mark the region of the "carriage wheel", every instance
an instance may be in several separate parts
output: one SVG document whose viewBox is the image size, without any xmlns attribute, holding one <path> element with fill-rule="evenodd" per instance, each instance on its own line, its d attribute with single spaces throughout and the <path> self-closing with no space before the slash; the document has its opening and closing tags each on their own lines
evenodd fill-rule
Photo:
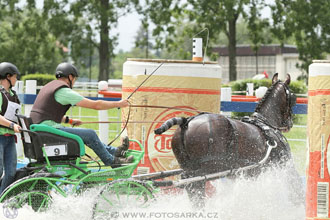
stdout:
<svg viewBox="0 0 330 220">
<path fill-rule="evenodd" d="M 47 210 L 51 202 L 51 197 L 46 193 L 37 191 L 33 191 L 27 192 L 29 191 L 25 192 L 22 192 L 17 195 L 10 198 L 11 199 L 6 200 L 4 205 L 4 209 L 9 209 L 13 210 L 21 208 L 25 205 L 27 205 L 31 206 L 34 211 L 38 212 Z"/>
<path fill-rule="evenodd" d="M 117 180 L 103 186 L 96 198 L 93 209 L 93 219 L 101 219 L 105 218 L 109 219 L 118 217 L 119 213 L 118 211 L 122 209 L 129 208 L 136 208 L 147 207 L 154 198 L 152 192 L 152 188 L 147 184 L 141 181 L 135 180 Z"/>
<path fill-rule="evenodd" d="M 6 189 L 1 196 L 0 202 L 4 203 L 4 207 L 11 209 L 17 209 L 21 208 L 25 205 L 31 206 L 34 211 L 44 211 L 50 206 L 51 202 L 51 196 L 47 193 L 51 188 L 44 178 L 31 178 L 27 177 L 19 180 L 15 182 L 8 187 Z"/>
</svg>

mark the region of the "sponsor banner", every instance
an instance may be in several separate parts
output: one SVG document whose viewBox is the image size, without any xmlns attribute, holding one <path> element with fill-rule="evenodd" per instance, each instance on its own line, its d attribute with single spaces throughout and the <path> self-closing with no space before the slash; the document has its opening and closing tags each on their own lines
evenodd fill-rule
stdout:
<svg viewBox="0 0 330 220">
<path fill-rule="evenodd" d="M 308 153 L 309 155 L 306 174 L 307 178 L 306 201 L 306 219 L 329 219 L 329 187 L 330 177 L 329 173 L 330 157 L 329 147 L 330 135 L 330 63 L 322 62 L 315 62 L 309 66 L 310 77 L 309 78 L 308 103 L 308 120 L 307 124 L 308 142 Z"/>
<path fill-rule="evenodd" d="M 144 107 L 138 108 L 132 108 L 130 114 L 130 120 L 137 121 L 154 121 L 154 123 L 129 123 L 127 127 L 127 133 L 130 138 L 140 140 L 145 149 L 145 156 L 134 173 L 139 174 L 176 169 L 180 167 L 176 160 L 172 151 L 171 144 L 173 134 L 178 126 L 173 126 L 172 128 L 160 135 L 154 135 L 154 129 L 160 127 L 163 122 L 174 117 L 189 117 L 197 114 L 194 110 L 217 113 L 220 111 L 220 102 L 221 80 L 219 76 L 221 76 L 221 70 L 220 66 L 213 64 L 209 64 L 212 68 L 210 76 L 214 75 L 215 66 L 218 66 L 218 77 L 214 78 L 205 77 L 204 73 L 208 74 L 208 66 L 206 63 L 204 68 L 193 69 L 196 64 L 184 63 L 176 63 L 172 67 L 170 62 L 165 64 L 161 68 L 162 74 L 158 76 L 156 71 L 134 94 L 129 101 L 134 105 L 165 106 L 173 109 Z M 137 70 L 141 69 L 141 62 L 130 62 L 124 64 L 123 87 L 123 100 L 131 94 L 148 76 L 140 72 L 134 73 L 134 65 L 138 65 Z M 150 67 L 151 63 L 148 63 L 149 73 L 160 64 L 155 62 L 153 68 Z M 127 118 L 128 112 L 128 107 L 122 110 L 122 116 Z M 167 68 L 172 72 L 165 76 Z M 125 74 L 125 69 L 130 70 L 129 74 Z M 192 76 L 188 76 L 190 71 Z M 203 75 L 201 78 L 197 75 Z"/>
</svg>

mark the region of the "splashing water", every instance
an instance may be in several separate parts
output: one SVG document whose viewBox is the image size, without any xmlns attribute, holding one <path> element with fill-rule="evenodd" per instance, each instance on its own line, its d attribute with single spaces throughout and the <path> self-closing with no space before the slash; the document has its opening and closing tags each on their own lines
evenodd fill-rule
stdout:
<svg viewBox="0 0 330 220">
<path fill-rule="evenodd" d="M 305 219 L 305 212 L 304 201 L 297 205 L 295 205 L 291 202 L 289 189 L 286 183 L 286 179 L 285 171 L 281 170 L 271 170 L 262 174 L 256 179 L 239 178 L 235 180 L 229 179 L 222 179 L 211 182 L 216 189 L 212 197 L 208 198 L 204 210 L 199 211 L 193 208 L 186 193 L 185 192 L 174 195 L 161 193 L 156 194 L 157 200 L 147 208 L 131 208 L 114 212 L 107 219 L 130 219 L 134 220 L 143 219 L 171 219 L 175 220 L 200 219 L 239 220 L 301 220 Z M 92 217 L 92 210 L 94 199 L 97 195 L 98 189 L 93 189 L 78 196 L 71 196 L 64 198 L 59 195 L 54 195 L 51 210 L 46 212 L 38 213 L 34 212 L 30 207 L 26 207 L 19 209 L 17 215 L 14 219 L 19 220 L 25 220 L 29 219 L 40 220 L 76 219 L 83 220 L 90 220 Z M 0 219 L 7 219 L 2 212 L 1 206 Z"/>
</svg>

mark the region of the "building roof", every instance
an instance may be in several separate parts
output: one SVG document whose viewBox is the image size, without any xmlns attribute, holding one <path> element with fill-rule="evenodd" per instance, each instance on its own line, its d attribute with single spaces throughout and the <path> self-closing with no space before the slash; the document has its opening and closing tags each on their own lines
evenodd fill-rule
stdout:
<svg viewBox="0 0 330 220">
<path fill-rule="evenodd" d="M 279 44 L 277 45 L 261 45 L 258 51 L 258 55 L 265 56 L 273 56 L 278 54 L 293 53 L 298 53 L 296 46 L 292 45 L 284 45 L 282 48 Z M 236 56 L 255 56 L 255 52 L 252 50 L 251 45 L 237 45 L 236 50 Z M 212 52 L 217 52 L 221 56 L 228 56 L 229 54 L 228 47 L 226 46 L 222 46 L 218 47 L 214 47 Z"/>
</svg>

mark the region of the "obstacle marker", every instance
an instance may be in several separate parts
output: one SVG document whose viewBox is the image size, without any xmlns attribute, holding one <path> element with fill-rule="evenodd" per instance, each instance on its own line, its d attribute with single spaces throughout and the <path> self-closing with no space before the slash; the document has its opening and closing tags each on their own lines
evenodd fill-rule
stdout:
<svg viewBox="0 0 330 220">
<path fill-rule="evenodd" d="M 129 123 L 127 126 L 127 134 L 131 138 L 140 140 L 146 149 L 145 156 L 137 168 L 137 174 L 177 169 L 179 166 L 173 154 L 171 147 L 171 142 L 174 131 L 178 127 L 174 127 L 161 135 L 155 135 L 153 130 L 161 126 L 162 122 L 174 117 L 189 117 L 198 113 L 195 111 L 188 111 L 196 109 L 200 111 L 219 113 L 220 99 L 221 75 L 221 68 L 216 62 L 205 62 L 204 64 L 189 60 L 156 60 L 134 59 L 129 59 L 124 63 L 123 74 L 123 82 L 122 93 L 123 99 L 128 97 L 162 62 L 163 64 L 131 97 L 130 101 L 136 105 L 153 106 L 166 106 L 178 109 L 151 108 L 147 107 L 133 108 L 131 110 L 129 119 L 133 121 L 155 121 L 155 123 Z M 122 116 L 128 116 L 128 108 L 122 108 Z"/>
<path fill-rule="evenodd" d="M 201 62 L 203 61 L 202 44 L 202 38 L 193 38 L 193 56 L 192 60 L 194 61 Z"/>
<path fill-rule="evenodd" d="M 329 214 L 329 206 L 330 160 L 329 144 L 330 136 L 330 61 L 322 61 L 318 60 L 313 62 L 309 67 L 309 77 L 308 100 L 308 157 L 309 155 L 306 176 L 307 180 L 306 199 L 306 220 L 316 219 L 321 220 L 330 219 Z"/>
</svg>

